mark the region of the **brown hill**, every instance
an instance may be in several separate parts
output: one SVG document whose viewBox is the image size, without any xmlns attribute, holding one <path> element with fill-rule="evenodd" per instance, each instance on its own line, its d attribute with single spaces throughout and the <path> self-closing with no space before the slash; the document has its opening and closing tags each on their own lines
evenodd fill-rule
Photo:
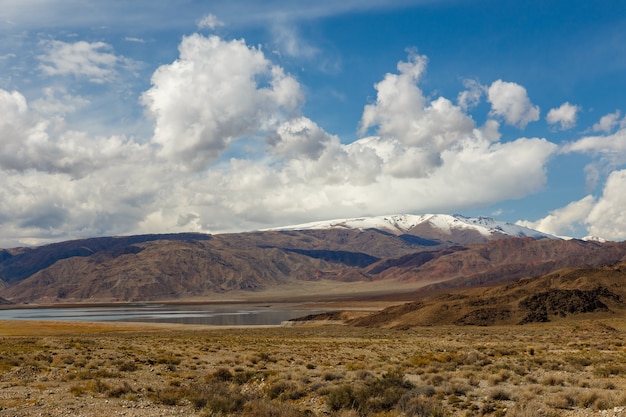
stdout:
<svg viewBox="0 0 626 417">
<path fill-rule="evenodd" d="M 391 277 L 409 282 L 418 280 L 431 283 L 442 282 L 430 287 L 437 289 L 461 286 L 470 287 L 505 282 L 525 276 L 537 276 L 568 267 L 600 266 L 626 260 L 626 244 L 611 242 L 603 243 L 577 240 L 562 240 L 520 238 L 498 240 L 479 245 L 471 245 L 460 247 L 453 247 L 427 253 L 418 253 L 406 255 L 396 259 L 389 259 L 373 264 L 365 270 L 372 279 L 387 279 Z"/>
<path fill-rule="evenodd" d="M 380 256 L 404 254 L 429 248 L 409 239 L 378 231 L 338 230 L 323 231 L 314 230 L 298 232 L 263 232 L 219 235 L 214 236 L 198 234 L 152 235 L 112 238 L 101 238 L 72 241 L 16 251 L 0 260 L 0 277 L 8 285 L 0 291 L 2 296 L 15 302 L 23 302 L 144 301 L 206 296 L 236 290 L 252 291 L 274 287 L 296 281 L 319 280 L 327 271 L 363 267 L 379 260 Z"/>
<path fill-rule="evenodd" d="M 427 297 L 403 305 L 391 307 L 376 313 L 349 321 L 350 325 L 359 326 L 404 328 L 416 326 L 447 325 L 478 325 L 521 324 L 550 321 L 572 316 L 585 316 L 591 313 L 609 315 L 626 313 L 626 262 L 613 265 L 595 268 L 583 268 L 565 269 L 539 277 L 521 279 L 511 283 L 484 288 L 460 289 L 443 294 Z"/>
<path fill-rule="evenodd" d="M 509 238 L 468 245 L 459 245 L 451 241 L 441 242 L 405 234 L 396 235 L 382 230 L 331 229 L 327 230 L 271 231 L 217 235 L 192 234 L 148 235 L 77 240 L 39 247 L 7 250 L 0 253 L 0 278 L 5 284 L 0 287 L 0 296 L 12 302 L 29 303 L 136 301 L 174 300 L 211 297 L 236 292 L 276 293 L 288 286 L 297 287 L 303 297 L 309 294 L 313 281 L 324 281 L 316 286 L 329 295 L 337 296 L 337 282 L 342 282 L 341 290 L 351 294 L 353 286 L 368 284 L 367 291 L 406 293 L 417 288 L 440 291 L 448 288 L 485 286 L 529 276 L 537 276 L 565 267 L 600 266 L 626 260 L 626 244 L 522 238 Z"/>
</svg>

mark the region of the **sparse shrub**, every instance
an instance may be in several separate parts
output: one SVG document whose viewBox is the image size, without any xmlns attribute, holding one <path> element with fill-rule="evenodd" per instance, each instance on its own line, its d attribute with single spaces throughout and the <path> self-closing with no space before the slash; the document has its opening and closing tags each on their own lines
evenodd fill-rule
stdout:
<svg viewBox="0 0 626 417">
<path fill-rule="evenodd" d="M 49 364 L 53 362 L 54 357 L 50 354 L 46 352 L 40 352 L 35 355 L 33 359 L 36 361 L 44 362 Z"/>
<path fill-rule="evenodd" d="M 542 379 L 541 382 L 542 384 L 548 386 L 560 386 L 564 385 L 564 380 L 554 375 L 549 375 Z"/>
<path fill-rule="evenodd" d="M 295 400 L 302 397 L 307 394 L 304 390 L 298 389 L 298 386 L 292 382 L 288 382 L 280 381 L 274 383 L 270 385 L 267 391 L 268 396 L 272 399 L 287 400 Z"/>
<path fill-rule="evenodd" d="M 516 404 L 512 407 L 507 409 L 506 417 L 558 417 L 559 413 L 553 410 L 547 409 L 543 403 L 536 401 L 530 401 Z"/>
<path fill-rule="evenodd" d="M 508 380 L 511 376 L 511 372 L 507 370 L 502 370 L 496 374 L 492 375 L 489 379 L 489 382 L 493 385 L 497 385 Z"/>
<path fill-rule="evenodd" d="M 237 412 L 242 410 L 245 403 L 244 397 L 240 394 L 233 391 L 223 391 L 209 397 L 206 403 L 206 407 L 215 414 L 225 414 Z"/>
<path fill-rule="evenodd" d="M 70 393 L 75 396 L 79 396 L 83 395 L 87 392 L 87 388 L 83 385 L 75 384 L 77 385 L 72 385 L 70 388 Z"/>
<path fill-rule="evenodd" d="M 208 379 L 212 379 L 216 381 L 224 382 L 228 382 L 232 381 L 234 377 L 230 370 L 226 368 L 219 368 L 215 371 L 210 375 L 209 375 Z"/>
<path fill-rule="evenodd" d="M 374 377 L 374 375 L 370 372 L 366 370 L 358 370 L 355 375 L 358 380 L 364 380 L 373 379 Z"/>
<path fill-rule="evenodd" d="M 555 395 L 548 398 L 546 402 L 549 405 L 555 408 L 562 409 L 567 409 L 575 406 L 577 402 L 575 393 L 571 391 L 561 392 Z"/>
<path fill-rule="evenodd" d="M 100 394 L 108 392 L 110 390 L 110 386 L 104 382 L 99 379 L 95 379 L 97 380 L 88 381 L 87 384 L 89 390 L 95 393 L 99 393 Z"/>
<path fill-rule="evenodd" d="M 233 377 L 233 382 L 240 385 L 244 384 L 251 380 L 257 375 L 255 372 L 249 371 L 244 371 L 240 372 L 236 372 Z"/>
<path fill-rule="evenodd" d="M 132 372 L 137 371 L 138 367 L 135 361 L 126 361 L 121 363 L 118 367 L 119 371 L 124 372 Z"/>
<path fill-rule="evenodd" d="M 118 398 L 126 394 L 133 393 L 135 392 L 132 388 L 128 383 L 129 382 L 124 381 L 122 384 L 115 387 L 109 390 L 107 394 L 110 397 Z"/>
<path fill-rule="evenodd" d="M 417 392 L 413 391 L 406 394 L 398 401 L 397 410 L 407 417 L 444 417 L 448 415 L 445 410 L 444 406 L 438 400 L 420 394 L 414 395 Z"/>
<path fill-rule="evenodd" d="M 330 409 L 335 411 L 350 408 L 354 408 L 356 404 L 356 400 L 354 391 L 350 385 L 345 384 L 338 387 L 331 389 L 328 394 L 326 402 Z"/>
<path fill-rule="evenodd" d="M 612 364 L 594 369 L 594 375 L 601 377 L 608 377 L 614 375 L 618 375 L 623 372 L 623 367 L 619 365 Z"/>
<path fill-rule="evenodd" d="M 439 386 L 443 384 L 442 383 L 446 381 L 446 378 L 444 376 L 437 374 L 433 375 L 432 375 L 428 378 L 428 382 L 431 384 L 435 386 Z"/>
<path fill-rule="evenodd" d="M 181 359 L 171 354 L 164 354 L 155 359 L 157 364 L 174 365 L 172 366 L 178 365 L 181 363 Z"/>
<path fill-rule="evenodd" d="M 343 376 L 339 374 L 330 372 L 325 372 L 322 377 L 323 380 L 326 381 L 332 381 L 339 380 L 343 379 Z"/>
<path fill-rule="evenodd" d="M 282 394 L 288 391 L 293 388 L 294 385 L 292 383 L 288 383 L 283 381 L 279 381 L 274 383 L 270 385 L 267 391 L 268 396 L 272 399 L 274 399 L 278 397 Z"/>
<path fill-rule="evenodd" d="M 599 393 L 595 391 L 584 391 L 579 394 L 577 400 L 577 406 L 584 408 L 589 408 L 593 406 L 596 401 L 598 401 L 600 397 Z"/>
<path fill-rule="evenodd" d="M 454 383 L 448 383 L 442 387 L 442 392 L 448 395 L 466 395 L 471 389 L 468 385 L 461 383 L 456 382 Z"/>
<path fill-rule="evenodd" d="M 192 384 L 191 386 L 178 389 L 178 399 L 185 399 L 191 402 L 196 409 L 206 408 L 214 414 L 219 415 L 237 412 L 241 410 L 245 402 L 244 396 L 234 388 L 222 382 L 214 380 L 207 383 Z"/>
<path fill-rule="evenodd" d="M 184 395 L 180 387 L 165 387 L 167 388 L 159 389 L 155 392 L 154 397 L 155 401 L 164 405 L 173 406 L 177 405 L 179 401 L 183 399 Z"/>
<path fill-rule="evenodd" d="M 244 407 L 243 414 L 248 417 L 305 417 L 311 415 L 304 411 L 301 411 L 289 405 L 281 404 L 275 404 L 269 401 L 259 399 L 248 402 Z"/>
<path fill-rule="evenodd" d="M 363 386 L 356 389 L 353 393 L 354 397 L 355 409 L 362 413 L 374 413 L 384 411 L 388 411 L 395 408 L 402 396 L 414 386 L 404 378 L 404 373 L 399 369 L 395 369 L 385 374 L 380 378 L 368 382 Z"/>
<path fill-rule="evenodd" d="M 507 401 L 511 399 L 511 396 L 509 392 L 502 389 L 493 389 L 490 394 L 490 398 L 496 401 Z"/>
<path fill-rule="evenodd" d="M 68 354 L 60 357 L 61 362 L 65 364 L 70 365 L 74 363 L 75 362 L 75 358 L 74 355 Z"/>
</svg>

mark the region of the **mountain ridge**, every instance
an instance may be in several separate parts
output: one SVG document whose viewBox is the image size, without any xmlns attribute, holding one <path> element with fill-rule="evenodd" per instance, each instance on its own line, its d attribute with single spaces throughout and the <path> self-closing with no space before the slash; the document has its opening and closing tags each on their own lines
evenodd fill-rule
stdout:
<svg viewBox="0 0 626 417">
<path fill-rule="evenodd" d="M 521 229 L 523 237 L 518 237 L 520 228 L 491 219 L 441 215 L 395 215 L 345 221 L 326 227 L 315 224 L 252 232 L 209 235 L 193 233 L 92 238 L 69 241 L 32 248 L 4 250 L 0 257 L 0 297 L 15 303 L 129 302 L 220 298 L 244 297 L 306 297 L 314 288 L 321 289 L 321 296 L 336 297 L 352 294 L 357 285 L 363 291 L 408 294 L 414 291 L 483 286 L 551 272 L 559 268 L 604 265 L 626 260 L 626 243 L 564 240 Z"/>
<path fill-rule="evenodd" d="M 328 229 L 336 228 L 343 229 L 377 229 L 384 230 L 397 234 L 409 234 L 417 228 L 422 229 L 429 227 L 438 230 L 443 234 L 452 235 L 454 231 L 465 230 L 473 230 L 488 239 L 501 237 L 505 236 L 561 239 L 558 237 L 508 222 L 498 221 L 488 217 L 468 217 L 460 215 L 432 214 L 413 215 L 409 214 L 396 214 L 392 215 L 338 219 L 306 223 L 263 230 L 295 230 Z"/>
</svg>

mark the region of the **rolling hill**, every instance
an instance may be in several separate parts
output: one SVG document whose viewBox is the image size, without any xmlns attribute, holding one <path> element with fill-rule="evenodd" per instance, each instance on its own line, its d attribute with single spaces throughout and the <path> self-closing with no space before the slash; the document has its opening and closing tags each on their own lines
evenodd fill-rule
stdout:
<svg viewBox="0 0 626 417">
<path fill-rule="evenodd" d="M 0 297 L 15 303 L 57 303 L 150 301 L 204 299 L 307 297 L 314 291 L 321 296 L 353 295 L 357 286 L 363 293 L 408 294 L 416 290 L 440 291 L 448 288 L 486 286 L 544 274 L 568 267 L 597 267 L 626 260 L 626 245 L 622 243 L 572 240 L 565 240 L 514 225 L 483 218 L 441 215 L 396 215 L 370 218 L 336 220 L 254 232 L 212 235 L 194 233 L 95 238 L 69 241 L 31 248 L 15 248 L 0 251 Z"/>
<path fill-rule="evenodd" d="M 349 325 L 358 326 L 405 328 L 417 326 L 448 325 L 497 325 L 523 324 L 552 321 L 572 317 L 609 317 L 626 313 L 626 263 L 622 262 L 614 265 L 592 268 L 568 268 L 537 277 L 520 279 L 509 283 L 484 288 L 459 289 L 436 295 L 416 297 L 416 301 L 398 306 L 394 306 L 368 316 L 346 321 Z"/>
</svg>

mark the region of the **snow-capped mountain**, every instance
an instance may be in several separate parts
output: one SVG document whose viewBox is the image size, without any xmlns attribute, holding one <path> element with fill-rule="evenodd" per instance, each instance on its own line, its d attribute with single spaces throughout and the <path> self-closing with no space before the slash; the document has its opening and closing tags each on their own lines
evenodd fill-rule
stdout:
<svg viewBox="0 0 626 417">
<path fill-rule="evenodd" d="M 529 237 L 537 239 L 547 238 L 558 239 L 558 237 L 540 232 L 536 230 L 517 225 L 512 223 L 499 221 L 485 217 L 471 218 L 459 215 L 433 214 L 414 215 L 408 214 L 340 219 L 308 223 L 277 228 L 271 230 L 303 230 L 326 229 L 380 229 L 397 235 L 409 234 L 442 239 L 452 235 L 467 234 L 480 235 L 486 240 L 508 237 Z"/>
</svg>

